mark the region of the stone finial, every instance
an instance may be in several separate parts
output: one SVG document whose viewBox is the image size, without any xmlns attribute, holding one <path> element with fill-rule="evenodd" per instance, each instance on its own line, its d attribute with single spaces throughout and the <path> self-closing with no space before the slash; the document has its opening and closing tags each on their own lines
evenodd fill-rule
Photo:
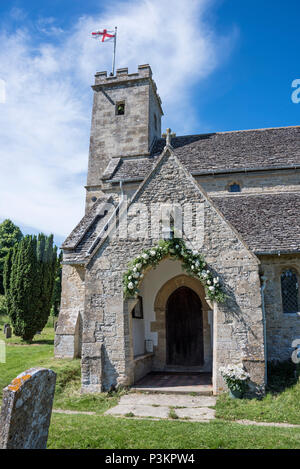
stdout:
<svg viewBox="0 0 300 469">
<path fill-rule="evenodd" d="M 167 128 L 166 133 L 162 134 L 162 137 L 166 139 L 166 146 L 171 146 L 171 139 L 177 136 L 176 135 L 176 134 L 171 132 L 171 129 L 169 128 Z"/>
<path fill-rule="evenodd" d="M 56 373 L 50 369 L 38 368 L 31 368 L 17 376 L 3 391 L 3 399 L 0 418 L 0 449 L 46 449 L 54 395 L 56 378 Z"/>
</svg>

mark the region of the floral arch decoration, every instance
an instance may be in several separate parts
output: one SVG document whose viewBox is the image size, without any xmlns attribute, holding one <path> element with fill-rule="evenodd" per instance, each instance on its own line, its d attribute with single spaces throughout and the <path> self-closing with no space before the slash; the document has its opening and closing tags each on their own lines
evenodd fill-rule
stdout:
<svg viewBox="0 0 300 469">
<path fill-rule="evenodd" d="M 130 263 L 127 271 L 123 277 L 124 296 L 127 298 L 137 297 L 139 290 L 139 286 L 144 276 L 145 270 L 150 267 L 155 268 L 161 260 L 168 256 L 174 260 L 180 260 L 185 271 L 200 281 L 204 287 L 208 298 L 219 303 L 224 302 L 226 296 L 223 291 L 220 282 L 219 277 L 215 277 L 207 265 L 201 254 L 197 251 L 193 251 L 187 248 L 183 240 L 174 238 L 176 239 L 162 240 L 156 245 L 149 249 L 145 250 Z"/>
</svg>

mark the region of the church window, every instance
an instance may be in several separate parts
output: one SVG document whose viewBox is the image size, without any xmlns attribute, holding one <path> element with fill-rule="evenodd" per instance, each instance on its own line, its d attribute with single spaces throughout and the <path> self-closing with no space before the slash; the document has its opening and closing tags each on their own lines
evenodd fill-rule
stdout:
<svg viewBox="0 0 300 469">
<path fill-rule="evenodd" d="M 116 115 L 124 115 L 125 113 L 125 102 L 120 102 L 116 104 Z"/>
<path fill-rule="evenodd" d="M 295 271 L 291 269 L 286 269 L 281 275 L 281 283 L 282 303 L 283 313 L 297 313 L 299 309 L 298 306 L 298 280 L 297 275 Z"/>
<path fill-rule="evenodd" d="M 241 192 L 241 188 L 239 184 L 235 183 L 234 183 L 230 185 L 229 188 L 229 192 Z"/>
<path fill-rule="evenodd" d="M 156 131 L 157 129 L 157 117 L 155 113 L 154 115 L 154 125 Z"/>
</svg>

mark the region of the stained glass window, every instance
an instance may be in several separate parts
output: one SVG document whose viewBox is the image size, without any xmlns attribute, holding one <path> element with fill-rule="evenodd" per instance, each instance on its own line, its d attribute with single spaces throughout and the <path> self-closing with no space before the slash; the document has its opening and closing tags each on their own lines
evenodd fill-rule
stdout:
<svg viewBox="0 0 300 469">
<path fill-rule="evenodd" d="M 294 313 L 298 312 L 298 283 L 297 274 L 292 269 L 288 269 L 281 274 L 281 283 L 282 301 L 283 313 Z"/>
</svg>

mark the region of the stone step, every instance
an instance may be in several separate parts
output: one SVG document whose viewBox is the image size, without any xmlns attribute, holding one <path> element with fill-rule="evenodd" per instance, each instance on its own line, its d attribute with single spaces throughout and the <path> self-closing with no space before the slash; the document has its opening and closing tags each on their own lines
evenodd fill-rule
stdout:
<svg viewBox="0 0 300 469">
<path fill-rule="evenodd" d="M 216 402 L 216 397 L 211 396 L 199 395 L 193 396 L 185 394 L 181 394 L 145 393 L 130 393 L 121 397 L 119 404 L 124 405 L 146 405 L 187 407 L 195 408 L 198 407 L 211 407 L 215 406 Z"/>
<path fill-rule="evenodd" d="M 190 395 L 209 396 L 213 396 L 213 391 L 212 386 L 208 385 L 188 386 L 163 387 L 141 386 L 135 385 L 129 389 L 131 392 L 148 393 L 158 394 L 156 393 L 165 394 L 175 394 Z"/>
<path fill-rule="evenodd" d="M 130 393 L 121 397 L 118 405 L 105 412 L 105 414 L 110 415 L 128 417 L 166 419 L 190 419 L 190 420 L 206 422 L 215 418 L 215 411 L 212 407 L 216 405 L 216 398 L 211 396 L 195 396 L 172 394 L 168 395 L 160 393 L 152 393 L 148 394 L 142 393 Z"/>
</svg>

